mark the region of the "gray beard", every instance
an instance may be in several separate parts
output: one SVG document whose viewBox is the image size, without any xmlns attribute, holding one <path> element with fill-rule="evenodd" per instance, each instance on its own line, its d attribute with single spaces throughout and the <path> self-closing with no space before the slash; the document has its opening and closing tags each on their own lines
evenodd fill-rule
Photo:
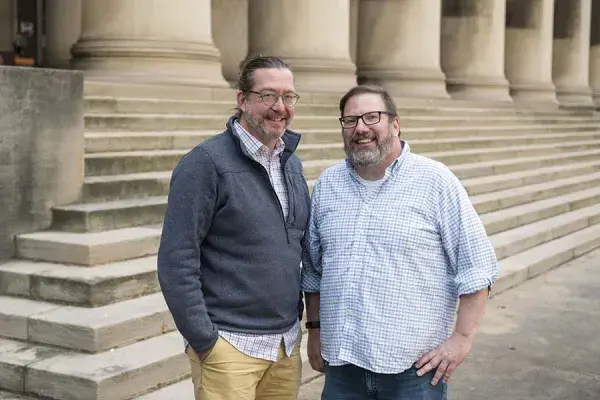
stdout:
<svg viewBox="0 0 600 400">
<path fill-rule="evenodd" d="M 393 140 L 394 134 L 391 126 L 388 131 L 388 135 L 382 140 L 377 143 L 377 148 L 370 150 L 371 149 L 355 150 L 351 149 L 348 143 L 344 143 L 345 151 L 349 160 L 353 166 L 361 168 L 366 168 L 375 166 L 381 163 L 391 152 L 393 148 Z"/>
</svg>

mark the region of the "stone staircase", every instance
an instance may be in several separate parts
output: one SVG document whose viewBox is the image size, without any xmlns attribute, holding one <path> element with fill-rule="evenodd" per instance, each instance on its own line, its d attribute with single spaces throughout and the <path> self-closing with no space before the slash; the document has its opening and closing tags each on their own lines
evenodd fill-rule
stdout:
<svg viewBox="0 0 600 400">
<path fill-rule="evenodd" d="M 80 202 L 53 208 L 53 226 L 46 231 L 20 235 L 16 240 L 19 257 L 0 266 L 0 399 L 121 400 L 193 399 L 189 374 L 189 364 L 180 338 L 160 293 L 156 277 L 156 256 L 171 171 L 181 156 L 199 142 L 222 130 L 234 104 L 228 101 L 206 100 L 127 99 L 97 96 L 87 98 L 85 180 Z M 600 118 L 591 112 L 527 110 L 507 107 L 454 102 L 413 104 L 409 101 L 400 104 L 403 137 L 408 140 L 413 151 L 444 162 L 461 178 L 494 243 L 501 265 L 501 276 L 494 290 L 501 291 L 600 246 Z M 323 94 L 299 105 L 293 127 L 304 135 L 298 153 L 304 162 L 306 176 L 311 185 L 325 168 L 344 158 L 336 107 L 339 96 Z M 304 382 L 317 376 L 304 361 Z"/>
</svg>

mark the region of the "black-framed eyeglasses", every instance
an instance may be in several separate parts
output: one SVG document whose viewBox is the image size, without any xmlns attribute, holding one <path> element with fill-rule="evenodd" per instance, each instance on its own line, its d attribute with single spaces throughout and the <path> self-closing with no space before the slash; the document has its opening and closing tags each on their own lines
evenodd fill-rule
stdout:
<svg viewBox="0 0 600 400">
<path fill-rule="evenodd" d="M 297 102 L 299 100 L 300 96 L 294 93 L 288 93 L 280 95 L 276 93 L 268 92 L 258 92 L 249 90 L 245 92 L 252 93 L 256 94 L 262 101 L 265 105 L 270 107 L 277 103 L 280 97 L 282 98 L 283 104 L 288 107 L 293 107 Z"/>
<path fill-rule="evenodd" d="M 373 111 L 357 116 L 346 116 L 339 118 L 340 123 L 343 128 L 352 128 L 358 126 L 358 121 L 362 119 L 363 123 L 366 125 L 373 125 L 379 123 L 381 119 L 381 115 L 384 114 L 392 116 L 392 114 L 388 112 L 384 111 Z"/>
</svg>

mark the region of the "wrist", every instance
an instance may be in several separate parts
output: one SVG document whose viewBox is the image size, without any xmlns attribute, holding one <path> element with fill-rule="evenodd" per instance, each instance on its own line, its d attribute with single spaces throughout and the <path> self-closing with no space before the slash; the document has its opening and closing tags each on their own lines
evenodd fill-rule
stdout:
<svg viewBox="0 0 600 400">
<path fill-rule="evenodd" d="M 320 321 L 316 320 L 318 321 L 307 321 L 305 325 L 305 326 L 309 331 L 311 330 L 320 329 Z"/>
<path fill-rule="evenodd" d="M 471 334 L 467 334 L 462 332 L 456 331 L 454 331 L 453 334 L 461 338 L 462 339 L 470 341 L 473 341 L 475 336 L 475 333 Z"/>
</svg>

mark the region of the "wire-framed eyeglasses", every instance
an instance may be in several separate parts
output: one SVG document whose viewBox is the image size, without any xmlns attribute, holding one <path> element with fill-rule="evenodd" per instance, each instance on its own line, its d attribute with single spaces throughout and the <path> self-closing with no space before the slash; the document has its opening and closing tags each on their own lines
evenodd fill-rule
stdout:
<svg viewBox="0 0 600 400">
<path fill-rule="evenodd" d="M 288 107 L 292 107 L 296 104 L 300 97 L 300 96 L 294 93 L 279 94 L 271 92 L 258 92 L 249 90 L 245 92 L 256 94 L 262 101 L 265 105 L 270 107 L 277 103 L 280 97 L 282 100 L 284 105 Z"/>
</svg>

